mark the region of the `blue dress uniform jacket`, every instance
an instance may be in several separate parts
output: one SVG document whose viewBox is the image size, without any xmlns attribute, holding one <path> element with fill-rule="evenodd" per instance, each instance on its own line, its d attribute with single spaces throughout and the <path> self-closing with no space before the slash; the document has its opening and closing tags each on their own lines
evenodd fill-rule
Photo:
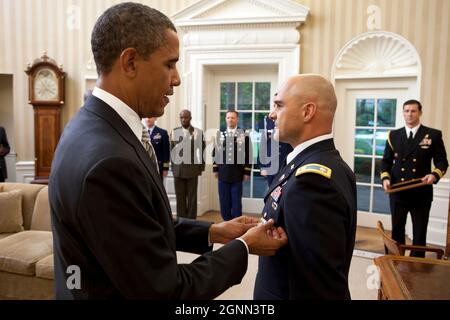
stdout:
<svg viewBox="0 0 450 320">
<path fill-rule="evenodd" d="M 265 206 L 263 210 L 263 217 L 266 221 L 273 217 L 277 226 L 283 227 L 289 239 L 288 245 L 278 250 L 274 257 L 259 257 L 259 268 L 256 279 L 254 295 L 254 299 L 350 299 L 348 284 L 348 274 L 355 241 L 356 223 L 356 184 L 354 174 L 340 156 L 331 138 L 317 143 L 307 148 L 282 169 L 274 179 L 265 198 Z"/>
<path fill-rule="evenodd" d="M 278 149 L 276 154 L 272 154 L 272 143 L 273 137 L 272 137 L 275 125 L 274 121 L 266 116 L 263 120 L 265 125 L 263 125 L 264 131 L 261 137 L 261 148 L 258 159 L 259 161 L 259 165 L 261 170 L 266 169 L 268 172 L 267 178 L 269 187 L 274 177 L 278 172 L 287 156 L 293 149 L 291 145 L 287 143 L 278 142 Z"/>
<path fill-rule="evenodd" d="M 436 184 L 445 173 L 448 167 L 448 163 L 441 131 L 421 125 L 418 130 L 411 144 L 408 146 L 407 138 L 405 128 L 390 131 L 387 139 L 381 167 L 381 180 L 390 179 L 392 185 L 393 184 L 417 178 L 421 178 L 430 173 L 436 177 Z M 391 194 L 395 201 L 407 203 L 428 203 L 432 201 L 433 197 L 433 190 L 432 185 L 428 185 Z M 431 163 L 433 158 L 435 168 L 432 172 Z"/>
<path fill-rule="evenodd" d="M 124 121 L 111 107 L 95 96 L 91 96 L 77 114 L 65 128 L 55 152 L 49 186 L 49 199 L 51 210 L 55 263 L 55 290 L 57 299 L 111 299 L 116 298 L 139 299 L 212 299 L 229 287 L 239 283 L 245 273 L 247 265 L 247 250 L 242 242 L 235 240 L 211 254 L 204 254 L 190 264 L 177 264 L 176 250 L 202 254 L 212 249 L 208 244 L 209 223 L 183 219 L 173 220 L 169 201 L 162 182 L 142 144 Z M 69 289 L 66 282 L 71 275 L 66 269 L 71 265 L 79 266 L 81 273 L 81 288 Z"/>
<path fill-rule="evenodd" d="M 213 152 L 213 172 L 218 172 L 218 179 L 225 182 L 229 183 L 242 182 L 244 175 L 250 175 L 252 170 L 251 159 L 251 149 L 250 140 L 243 130 L 238 128 L 233 136 L 228 135 L 227 131 L 221 132 L 219 133 L 219 137 Z"/>
<path fill-rule="evenodd" d="M 169 170 L 170 162 L 170 143 L 168 133 L 167 131 L 159 127 L 155 126 L 152 131 L 150 138 L 157 158 L 160 175 L 162 175 L 164 169 L 165 171 Z"/>
</svg>

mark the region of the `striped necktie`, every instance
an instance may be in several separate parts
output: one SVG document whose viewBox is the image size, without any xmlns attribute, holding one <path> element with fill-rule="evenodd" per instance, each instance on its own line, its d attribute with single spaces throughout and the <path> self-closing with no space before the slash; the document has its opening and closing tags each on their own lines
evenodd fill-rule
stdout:
<svg viewBox="0 0 450 320">
<path fill-rule="evenodd" d="M 153 147 L 150 140 L 150 136 L 148 131 L 146 127 L 143 127 L 142 136 L 142 143 L 145 149 L 149 155 L 150 159 L 151 159 L 153 164 L 156 168 L 156 169 L 159 174 L 159 170 L 157 158 Z"/>
</svg>

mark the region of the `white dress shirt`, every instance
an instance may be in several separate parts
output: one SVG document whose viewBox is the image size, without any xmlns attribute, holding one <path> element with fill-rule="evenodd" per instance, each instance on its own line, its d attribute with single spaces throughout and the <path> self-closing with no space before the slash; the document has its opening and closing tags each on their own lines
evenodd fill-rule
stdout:
<svg viewBox="0 0 450 320">
<path fill-rule="evenodd" d="M 421 125 L 420 122 L 418 125 L 412 128 L 410 128 L 406 126 L 405 127 L 406 133 L 406 137 L 408 138 L 410 134 L 411 130 L 413 134 L 413 140 L 417 132 Z"/>
<path fill-rule="evenodd" d="M 92 94 L 107 104 L 118 113 L 118 114 L 125 122 L 127 124 L 138 139 L 142 144 L 142 125 L 141 120 L 137 113 L 130 107 L 118 98 L 106 91 L 97 87 L 95 87 Z"/>
<path fill-rule="evenodd" d="M 322 135 L 306 141 L 302 143 L 301 143 L 294 148 L 292 152 L 287 155 L 286 162 L 288 164 L 299 154 L 304 150 L 310 146 L 321 141 L 333 138 L 333 134 L 325 134 L 327 135 Z"/>
</svg>

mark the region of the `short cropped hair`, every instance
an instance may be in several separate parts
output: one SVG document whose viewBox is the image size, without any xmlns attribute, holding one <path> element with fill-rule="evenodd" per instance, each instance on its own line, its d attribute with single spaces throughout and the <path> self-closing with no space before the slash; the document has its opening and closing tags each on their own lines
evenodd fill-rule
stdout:
<svg viewBox="0 0 450 320">
<path fill-rule="evenodd" d="M 408 100 L 403 104 L 403 108 L 404 110 L 404 106 L 408 105 L 417 104 L 418 106 L 419 111 L 422 111 L 422 107 L 421 103 L 417 100 L 413 99 L 409 100 Z"/>
<path fill-rule="evenodd" d="M 237 116 L 235 117 L 239 117 L 239 113 L 235 110 L 233 109 L 229 109 L 231 110 L 227 110 L 226 113 L 226 114 L 231 113 L 233 113 Z"/>
<path fill-rule="evenodd" d="M 166 41 L 166 30 L 170 29 L 176 32 L 176 28 L 167 16 L 157 10 L 142 4 L 129 2 L 125 2 L 113 6 L 106 10 L 98 19 L 93 29 L 91 37 L 91 46 L 98 74 L 108 74 L 112 69 L 114 62 L 120 55 L 124 49 L 132 47 L 136 49 L 137 53 L 146 59 L 157 49 L 164 45 Z"/>
</svg>

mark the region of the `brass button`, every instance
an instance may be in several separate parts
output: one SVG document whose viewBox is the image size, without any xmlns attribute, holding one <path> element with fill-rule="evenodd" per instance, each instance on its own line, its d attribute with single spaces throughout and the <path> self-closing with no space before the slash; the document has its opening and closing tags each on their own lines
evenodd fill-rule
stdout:
<svg viewBox="0 0 450 320">
<path fill-rule="evenodd" d="M 404 181 L 406 180 L 403 178 L 401 178 L 402 183 Z"/>
<path fill-rule="evenodd" d="M 413 161 L 414 162 L 418 161 L 414 158 Z"/>
<path fill-rule="evenodd" d="M 402 173 L 404 171 L 406 170 L 403 168 L 401 168 Z"/>
<path fill-rule="evenodd" d="M 413 172 L 416 172 L 416 169 L 412 169 Z"/>
</svg>

